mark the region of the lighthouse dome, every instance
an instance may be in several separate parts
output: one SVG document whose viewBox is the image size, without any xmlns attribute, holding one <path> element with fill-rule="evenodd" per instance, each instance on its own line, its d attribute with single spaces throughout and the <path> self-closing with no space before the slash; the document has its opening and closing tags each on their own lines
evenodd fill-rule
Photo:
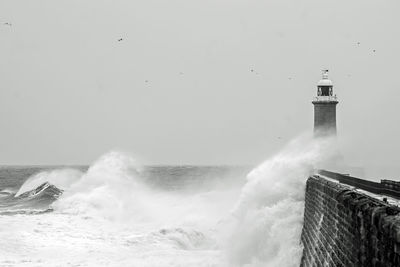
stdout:
<svg viewBox="0 0 400 267">
<path fill-rule="evenodd" d="M 326 69 L 324 70 L 322 70 L 322 79 L 318 82 L 318 86 L 333 86 L 333 85 L 332 81 L 328 78 L 328 70 Z"/>
</svg>

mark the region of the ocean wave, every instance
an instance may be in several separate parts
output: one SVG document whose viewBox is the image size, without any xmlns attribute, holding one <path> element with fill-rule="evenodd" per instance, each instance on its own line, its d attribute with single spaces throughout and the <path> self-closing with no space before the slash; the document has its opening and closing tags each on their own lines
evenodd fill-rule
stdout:
<svg viewBox="0 0 400 267">
<path fill-rule="evenodd" d="M 32 177 L 20 188 L 18 196 L 13 198 L 20 203 L 14 207 L 14 211 L 8 209 L 3 212 L 27 212 L 21 203 L 27 203 L 33 212 L 54 212 L 48 217 L 59 216 L 69 219 L 61 236 L 65 236 L 65 232 L 86 240 L 86 236 L 94 235 L 93 240 L 96 244 L 107 245 L 123 242 L 123 249 L 139 253 L 139 257 L 149 250 L 161 257 L 159 251 L 167 251 L 180 256 L 192 253 L 211 251 L 218 253 L 224 250 L 229 260 L 229 266 L 298 266 L 301 255 L 300 238 L 304 205 L 304 188 L 306 179 L 316 162 L 321 162 L 329 156 L 329 142 L 314 142 L 309 138 L 301 138 L 295 140 L 280 152 L 266 161 L 247 175 L 247 183 L 241 188 L 230 191 L 231 184 L 227 181 L 225 186 L 202 192 L 167 192 L 149 187 L 139 174 L 137 162 L 128 155 L 115 152 L 108 153 L 92 164 L 86 172 L 56 171 L 43 173 Z M 52 225 L 56 229 L 53 242 L 57 240 L 60 221 Z M 176 266 L 175 258 L 169 266 Z M 114 239 L 115 234 L 120 234 L 120 238 Z M 132 252 L 128 258 L 134 257 Z M 78 228 L 81 234 L 76 234 Z M 97 234 L 97 227 L 101 228 Z"/>
<path fill-rule="evenodd" d="M 0 194 L 11 195 L 9 194 L 14 194 L 15 192 L 15 190 L 8 188 L 6 188 L 2 190 L 1 189 Z"/>
<path fill-rule="evenodd" d="M 233 265 L 244 266 L 272 266 L 279 266 L 292 267 L 299 266 L 301 255 L 300 237 L 302 224 L 304 205 L 304 192 L 306 179 L 316 165 L 323 162 L 331 157 L 332 146 L 333 142 L 328 139 L 314 140 L 308 136 L 301 136 L 291 142 L 278 153 L 250 172 L 247 177 L 248 181 L 242 189 L 241 194 L 232 211 L 231 217 L 220 225 L 221 240 L 226 248 L 229 258 Z"/>
<path fill-rule="evenodd" d="M 2 204 L 0 207 L 0 215 L 4 215 L 27 214 L 27 215 L 34 214 L 39 214 L 52 211 L 51 205 L 55 200 L 59 198 L 63 191 L 51 184 L 46 182 L 37 187 L 22 194 L 18 196 L 15 196 L 15 193 L 9 193 L 6 197 L 2 199 Z"/>
<path fill-rule="evenodd" d="M 15 215 L 38 215 L 46 213 L 53 212 L 53 210 L 52 208 L 42 209 L 33 209 L 29 208 L 23 209 L 12 209 L 12 208 L 10 209 L 0 210 L 0 215 L 4 215 L 8 216 Z"/>
<path fill-rule="evenodd" d="M 36 174 L 28 178 L 25 182 L 19 189 L 15 195 L 17 197 L 29 191 L 33 190 L 37 188 L 45 183 L 48 183 L 62 190 L 66 190 L 67 189 L 82 176 L 82 172 L 79 170 L 67 168 L 68 169 L 59 169 L 48 171 L 43 171 Z"/>
<path fill-rule="evenodd" d="M 29 198 L 33 198 L 38 196 L 43 193 L 52 198 L 57 199 L 61 193 L 64 191 L 60 189 L 53 185 L 48 182 L 46 182 L 29 191 L 23 193 L 19 195 L 17 195 L 13 196 L 20 199 Z"/>
<path fill-rule="evenodd" d="M 15 191 L 11 189 L 6 188 L 6 189 L 1 190 L 0 193 L 0 198 L 5 198 L 10 196 L 11 195 L 15 195 Z"/>
</svg>

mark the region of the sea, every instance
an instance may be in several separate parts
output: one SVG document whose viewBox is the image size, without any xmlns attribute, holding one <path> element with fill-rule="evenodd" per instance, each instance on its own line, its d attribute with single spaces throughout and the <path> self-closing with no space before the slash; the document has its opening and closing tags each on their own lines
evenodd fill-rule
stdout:
<svg viewBox="0 0 400 267">
<path fill-rule="evenodd" d="M 302 250 L 300 239 L 303 218 L 305 181 L 310 172 L 309 163 L 319 158 L 319 148 L 305 144 L 304 140 L 297 140 L 256 167 L 250 166 L 155 166 L 141 165 L 131 156 L 125 153 L 112 151 L 101 156 L 89 166 L 0 166 L 0 266 L 180 266 L 185 267 L 196 266 L 275 266 L 286 267 L 299 266 Z"/>
</svg>

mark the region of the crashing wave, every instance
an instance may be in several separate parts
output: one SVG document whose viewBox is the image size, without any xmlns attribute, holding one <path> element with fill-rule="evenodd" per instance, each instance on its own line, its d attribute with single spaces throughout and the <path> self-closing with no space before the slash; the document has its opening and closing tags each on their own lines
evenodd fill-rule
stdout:
<svg viewBox="0 0 400 267">
<path fill-rule="evenodd" d="M 63 190 L 58 189 L 57 187 L 47 182 L 44 183 L 40 185 L 36 188 L 26 192 L 16 197 L 21 199 L 26 198 L 32 198 L 41 194 L 41 193 L 46 194 L 46 195 L 55 199 L 56 199 L 62 194 Z"/>
<path fill-rule="evenodd" d="M 17 197 L 27 192 L 34 190 L 39 187 L 45 183 L 48 183 L 62 190 L 66 190 L 76 181 L 82 176 L 82 172 L 80 170 L 72 169 L 59 169 L 48 171 L 43 171 L 31 176 L 19 189 L 15 195 Z"/>
<path fill-rule="evenodd" d="M 40 214 L 53 211 L 50 205 L 64 192 L 55 186 L 47 182 L 45 182 L 37 187 L 22 194 L 17 196 L 13 193 L 2 198 L 2 202 L 0 206 L 0 215 L 7 215 L 24 214 L 29 215 Z"/>
</svg>

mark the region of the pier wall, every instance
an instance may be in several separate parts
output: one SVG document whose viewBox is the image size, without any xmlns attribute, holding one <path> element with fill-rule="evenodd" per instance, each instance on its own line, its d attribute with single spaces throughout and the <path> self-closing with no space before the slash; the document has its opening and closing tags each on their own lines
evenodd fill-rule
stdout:
<svg viewBox="0 0 400 267">
<path fill-rule="evenodd" d="M 367 195 L 351 186 L 336 182 L 318 175 L 314 175 L 308 178 L 306 187 L 304 221 L 301 239 L 304 248 L 300 266 L 385 266 L 389 267 L 400 266 L 400 209 L 396 206 L 391 205 L 374 197 Z"/>
</svg>

